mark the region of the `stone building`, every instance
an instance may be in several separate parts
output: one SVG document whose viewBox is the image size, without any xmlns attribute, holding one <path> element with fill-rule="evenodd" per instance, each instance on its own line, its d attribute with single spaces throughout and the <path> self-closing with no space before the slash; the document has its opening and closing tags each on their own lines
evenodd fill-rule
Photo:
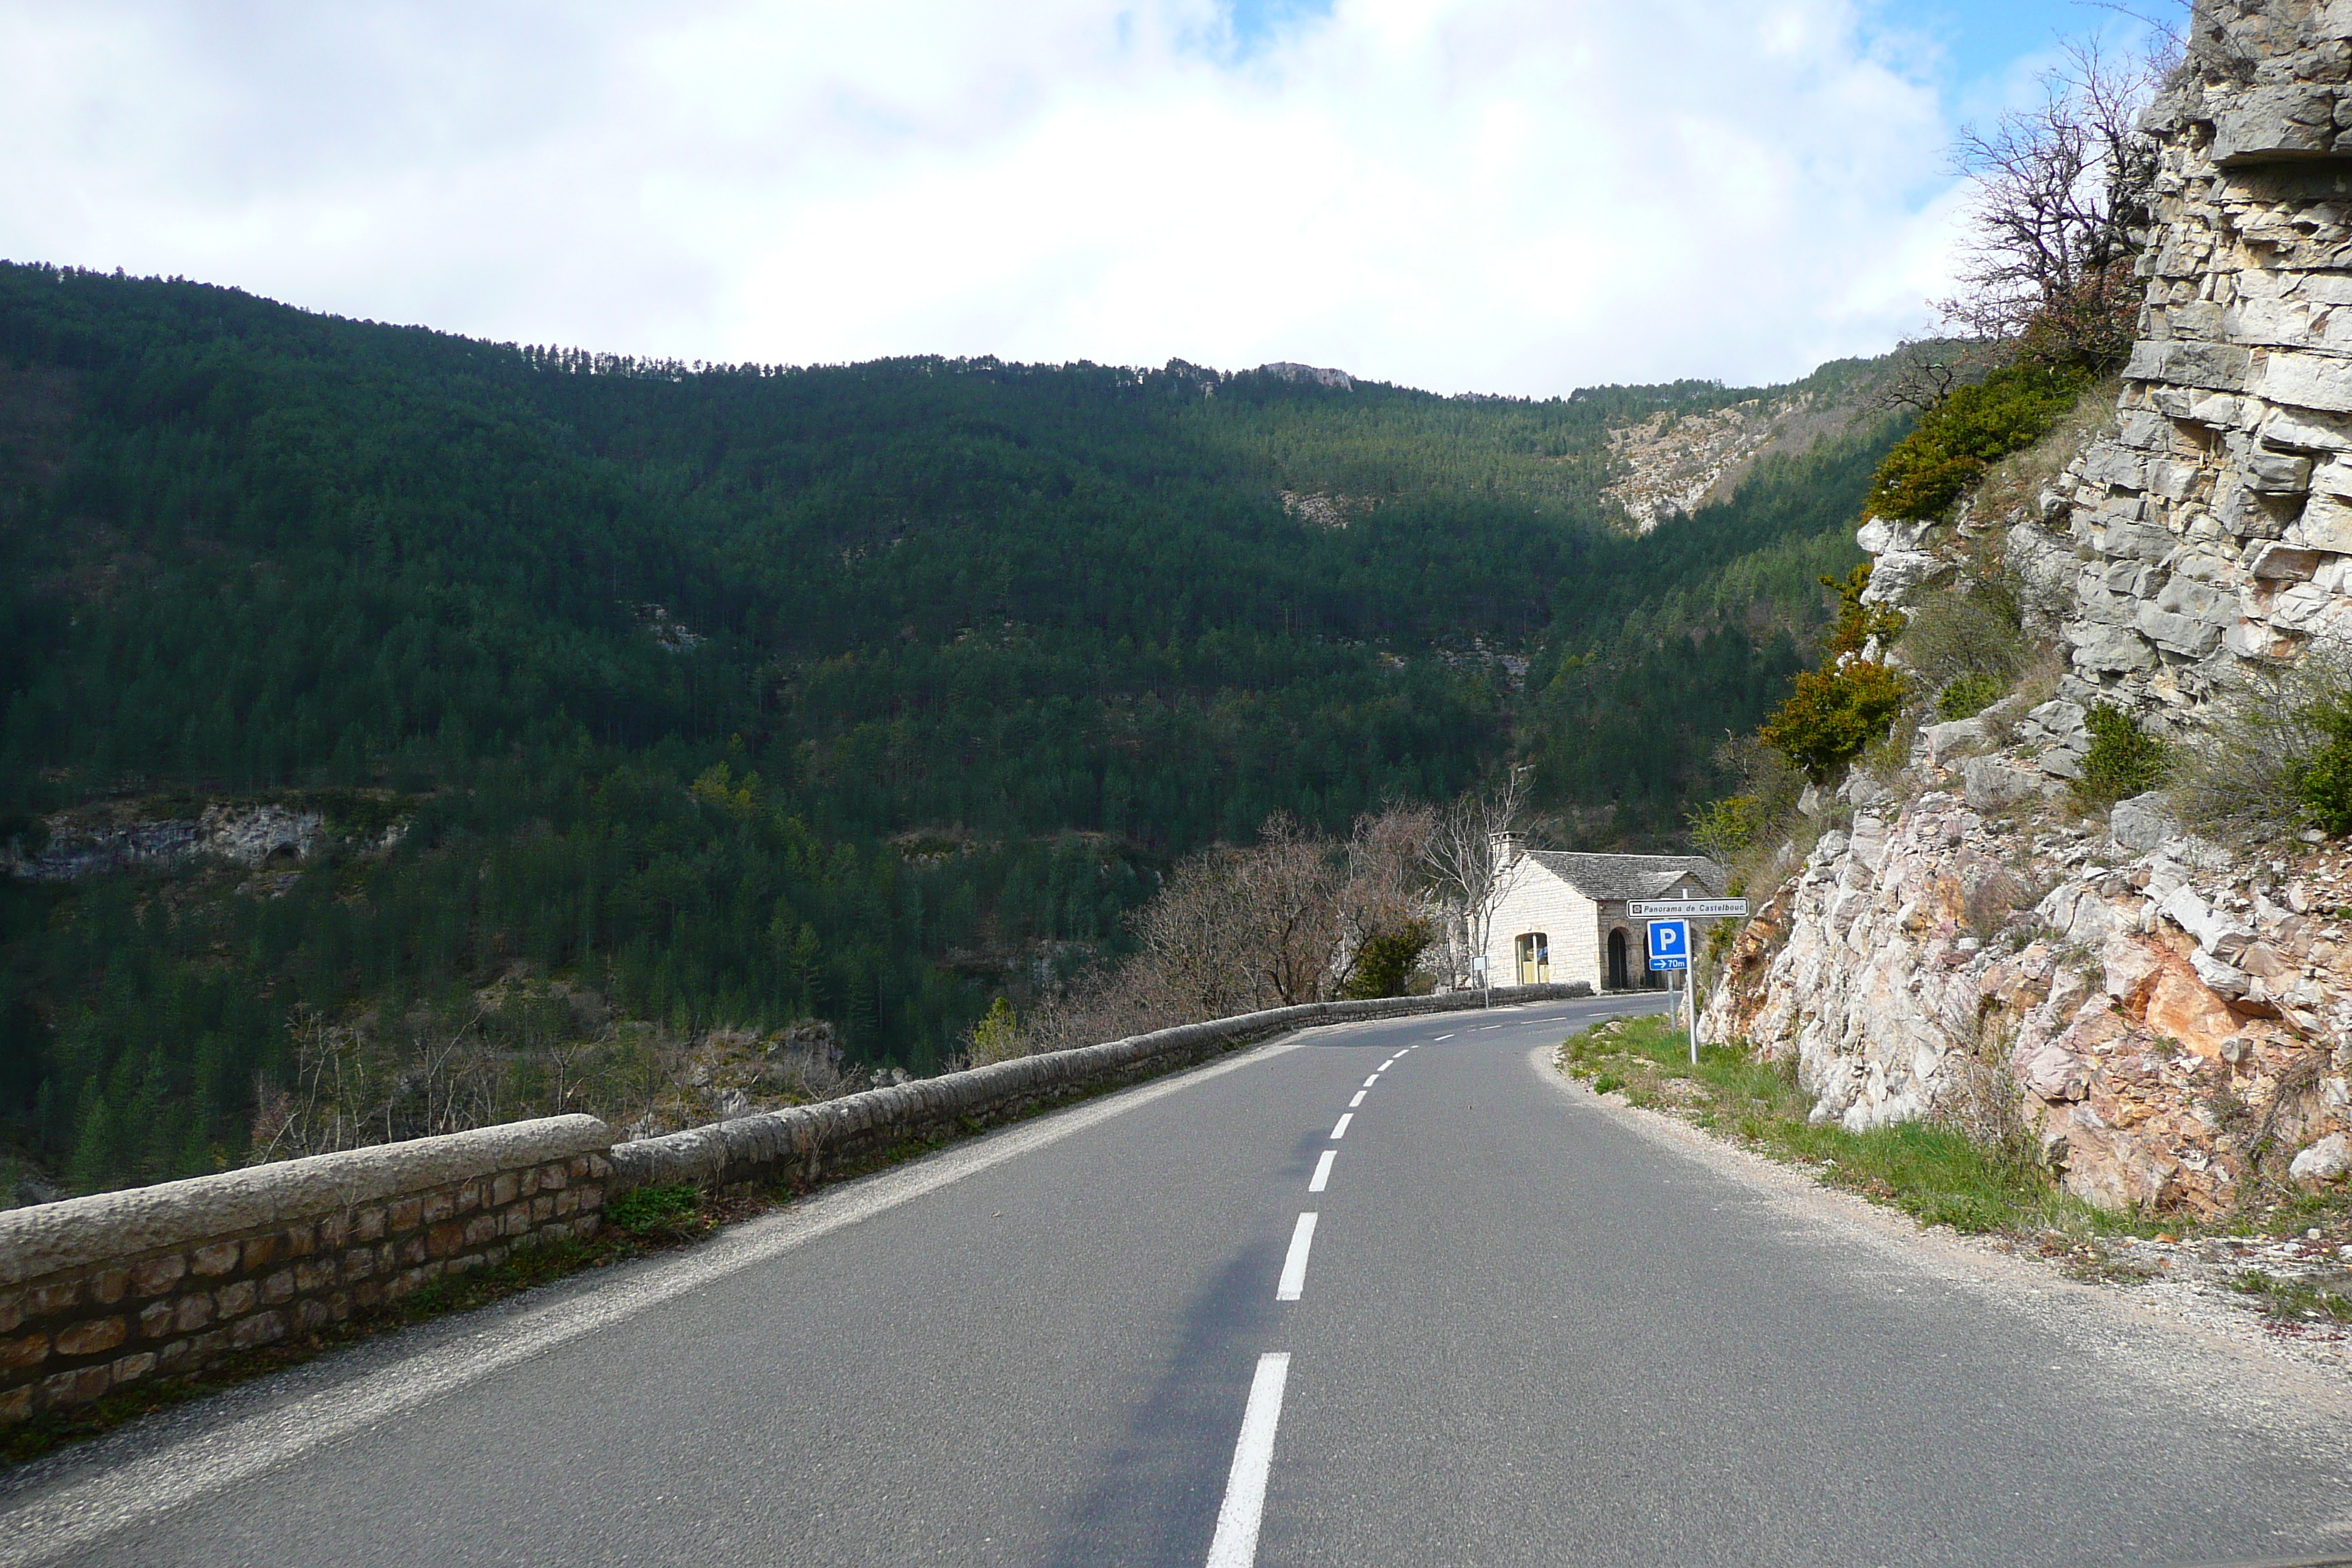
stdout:
<svg viewBox="0 0 2352 1568">
<path fill-rule="evenodd" d="M 1583 854 L 1527 848 L 1516 834 L 1496 839 L 1497 875 L 1486 934 L 1487 973 L 1496 985 L 1585 982 L 1597 991 L 1660 987 L 1664 975 L 1649 971 L 1643 923 L 1628 914 L 1627 900 L 1718 897 L 1722 888 L 1722 871 L 1711 861 L 1696 857 Z"/>
</svg>

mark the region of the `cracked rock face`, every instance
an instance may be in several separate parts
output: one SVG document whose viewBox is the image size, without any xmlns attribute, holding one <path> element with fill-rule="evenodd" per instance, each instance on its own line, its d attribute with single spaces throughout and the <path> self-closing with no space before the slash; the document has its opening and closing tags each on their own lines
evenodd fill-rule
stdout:
<svg viewBox="0 0 2352 1568">
<path fill-rule="evenodd" d="M 2198 6 L 2187 63 L 2146 121 L 2162 142 L 2156 238 L 2140 264 L 2147 287 L 2138 341 L 2126 370 L 2116 433 L 2084 452 L 2050 497 L 2051 522 L 2077 557 L 2071 585 L 2049 540 L 2035 564 L 2074 600 L 2063 630 L 2074 671 L 2063 695 L 2139 710 L 2156 729 L 2177 729 L 2179 710 L 2237 686 L 2249 662 L 2294 656 L 2315 641 L 2352 633 L 2352 7 L 2310 0 L 2227 1 Z"/>
<path fill-rule="evenodd" d="M 2081 775 L 2091 705 L 2111 703 L 2176 736 L 2195 727 L 2199 705 L 2244 689 L 2257 668 L 2352 634 L 2352 0 L 2201 0 L 2187 63 L 2148 116 L 2163 144 L 2158 234 L 2142 263 L 2147 300 L 2111 433 L 2092 442 L 2032 506 L 2013 516 L 1943 525 L 1869 521 L 1858 537 L 1876 559 L 1869 597 L 1902 606 L 1962 573 L 1954 531 L 2002 529 L 2006 555 L 2068 659 L 2055 700 L 2007 700 L 1974 719 L 1926 727 L 1897 780 L 1856 776 L 1814 812 L 1844 815 L 1737 938 L 1700 1030 L 1795 1062 L 1818 1119 L 1861 1130 L 2011 1091 L 2067 1188 L 2100 1205 L 2228 1208 L 2260 1157 L 2307 1184 L 2352 1180 L 2352 847 L 2290 845 L 2237 858 L 2185 833 L 2157 795 L 2121 802 L 2102 820 L 2071 821 L 2067 784 Z"/>
<path fill-rule="evenodd" d="M 2048 805 L 1988 814 L 1969 803 L 1921 743 L 1913 768 L 1931 786 L 1895 809 L 1856 810 L 1850 830 L 1824 833 L 1799 872 L 1738 936 L 1700 1027 L 1706 1040 L 1746 1039 L 1772 1058 L 1794 1058 L 1815 1117 L 1857 1131 L 1947 1110 L 1977 1067 L 2005 1070 L 2021 1088 L 2021 1112 L 2069 1190 L 2105 1206 L 2228 1208 L 2259 1147 L 2304 1152 L 2290 1173 L 2296 1181 L 2338 1181 L 2352 1165 L 2332 1160 L 2352 1126 L 2352 851 L 2299 847 L 2294 860 L 2244 862 L 2180 832 L 2151 797 L 2121 804 L 2108 824 L 2068 824 Z"/>
</svg>

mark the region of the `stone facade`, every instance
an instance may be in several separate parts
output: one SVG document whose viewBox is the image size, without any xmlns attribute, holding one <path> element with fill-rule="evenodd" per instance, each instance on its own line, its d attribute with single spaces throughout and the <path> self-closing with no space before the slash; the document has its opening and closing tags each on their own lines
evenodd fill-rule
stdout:
<svg viewBox="0 0 2352 1568">
<path fill-rule="evenodd" d="M 0 1214 L 0 1425 L 91 1400 L 152 1375 L 191 1372 L 387 1303 L 432 1280 L 503 1259 L 515 1246 L 594 1234 L 604 1196 L 609 1132 L 592 1117 L 563 1117 L 274 1165 Z"/>
<path fill-rule="evenodd" d="M 2105 1205 L 2228 1208 L 2257 1160 L 2277 1152 L 2288 1180 L 2340 1181 L 2352 1101 L 2352 853 L 2306 842 L 2235 857 L 2184 831 L 2155 796 L 2122 803 L 2105 819 L 2078 820 L 2064 800 L 2088 748 L 2088 709 L 2106 702 L 2175 737 L 2195 731 L 2201 708 L 2247 690 L 2258 670 L 2352 636 L 2352 4 L 2310 0 L 2198 0 L 2188 58 L 2148 114 L 2162 153 L 2156 229 L 2141 264 L 2147 301 L 2111 432 L 2090 442 L 2021 514 L 1932 524 L 1869 520 L 1859 537 L 1876 560 L 1869 596 L 1903 606 L 1965 573 L 1964 538 L 1995 535 L 2067 662 L 2052 700 L 2007 700 L 1976 719 L 1926 727 L 1897 778 L 1855 774 L 1823 809 L 1833 824 L 1735 943 L 1700 1028 L 1795 1060 L 1817 1117 L 1857 1129 L 1955 1108 L 1994 1070 L 2013 1083 L 2046 1157 L 2074 1192 Z"/>
</svg>

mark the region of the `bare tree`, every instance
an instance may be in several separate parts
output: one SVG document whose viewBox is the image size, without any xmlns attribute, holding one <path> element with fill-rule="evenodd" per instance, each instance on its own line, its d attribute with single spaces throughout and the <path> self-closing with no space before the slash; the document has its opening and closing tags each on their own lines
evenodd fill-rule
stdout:
<svg viewBox="0 0 2352 1568">
<path fill-rule="evenodd" d="M 1333 988 L 1345 994 L 1355 981 L 1366 950 L 1376 939 L 1413 931 L 1417 940 L 1428 931 L 1423 921 L 1428 847 L 1438 815 L 1428 806 L 1391 804 L 1378 813 L 1361 816 L 1355 822 L 1345 852 L 1345 877 L 1338 902 L 1338 948 L 1333 965 Z"/>
<path fill-rule="evenodd" d="M 1451 982 L 1458 986 L 1469 984 L 1478 969 L 1473 961 L 1486 952 L 1494 905 L 1518 869 L 1509 855 L 1525 805 L 1525 768 L 1511 768 L 1496 784 L 1465 795 L 1437 814 L 1424 850 L 1424 865 L 1444 918 Z"/>
<path fill-rule="evenodd" d="M 1138 979 L 1165 994 L 1167 1004 L 1188 1017 L 1207 1018 L 1244 1009 L 1255 997 L 1255 968 L 1237 851 L 1218 847 L 1177 865 L 1160 889 L 1135 915 L 1134 929 L 1142 947 Z"/>
<path fill-rule="evenodd" d="M 1866 397 L 1868 406 L 1890 412 L 1905 409 L 1924 412 L 1938 405 L 1958 387 L 1981 380 L 2000 360 L 2000 345 L 1980 338 L 1925 338 L 1902 341 Z"/>
<path fill-rule="evenodd" d="M 1255 849 L 1235 858 L 1235 889 L 1259 1002 L 1270 1005 L 1289 1005 L 1323 999 L 1331 988 L 1339 938 L 1342 879 L 1330 846 L 1318 835 L 1307 833 L 1286 813 L 1279 812 L 1266 819 Z"/>
<path fill-rule="evenodd" d="M 2156 146 L 2136 123 L 2177 56 L 2177 43 L 2162 34 L 2155 49 L 2118 58 L 2091 40 L 2068 44 L 2064 61 L 2044 76 L 2042 101 L 2033 109 L 2009 112 L 1988 126 L 1965 129 L 1953 153 L 1954 169 L 1977 187 L 1959 295 L 1937 306 L 1963 338 L 2014 343 L 2032 329 L 2055 339 L 2058 351 L 2098 363 L 2116 362 L 2129 347 L 2137 308 L 2131 262 L 2147 240 L 2158 164 Z"/>
</svg>

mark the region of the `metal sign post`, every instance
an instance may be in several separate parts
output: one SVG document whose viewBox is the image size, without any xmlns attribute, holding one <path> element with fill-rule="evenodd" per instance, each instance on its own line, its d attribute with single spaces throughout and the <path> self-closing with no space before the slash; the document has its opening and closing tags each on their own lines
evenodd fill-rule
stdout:
<svg viewBox="0 0 2352 1568">
<path fill-rule="evenodd" d="M 1692 1065 L 1697 1065 L 1694 976 L 1687 919 L 1744 918 L 1750 913 L 1747 899 L 1695 900 L 1685 896 L 1675 900 L 1628 900 L 1627 909 L 1631 917 L 1674 916 L 1672 920 L 1650 920 L 1652 969 L 1681 972 Z M 1661 927 L 1680 927 L 1682 933 L 1678 948 L 1663 963 L 1656 933 Z"/>
<path fill-rule="evenodd" d="M 1650 968 L 1654 971 L 1680 972 L 1684 980 L 1680 989 L 1686 1002 L 1691 994 L 1688 980 L 1690 944 L 1690 923 L 1685 919 L 1653 919 L 1646 925 Z M 1690 1031 L 1692 1063 L 1696 1064 L 1696 1032 L 1693 1026 Z"/>
</svg>

